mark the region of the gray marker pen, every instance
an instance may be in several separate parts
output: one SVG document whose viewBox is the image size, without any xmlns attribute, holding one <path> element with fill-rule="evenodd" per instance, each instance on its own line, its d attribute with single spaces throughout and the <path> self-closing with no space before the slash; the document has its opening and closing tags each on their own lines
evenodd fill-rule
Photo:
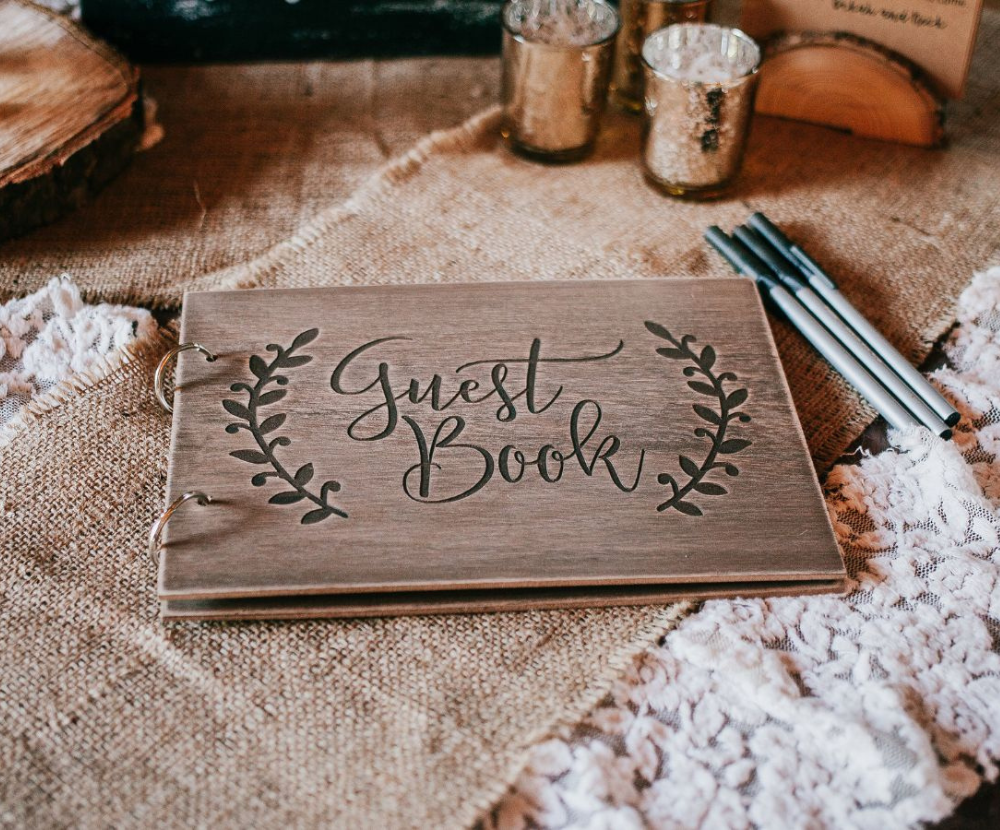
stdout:
<svg viewBox="0 0 1000 830">
<path fill-rule="evenodd" d="M 835 283 L 803 249 L 794 243 L 762 213 L 758 212 L 749 217 L 748 224 L 766 239 L 796 266 L 815 291 L 872 350 L 949 426 L 954 426 L 960 419 L 960 414 L 909 362 L 906 358 L 859 313 L 839 291 Z"/>
<path fill-rule="evenodd" d="M 857 335 L 839 316 L 832 311 L 810 287 L 800 273 L 763 236 L 748 228 L 741 226 L 734 231 L 734 236 L 762 260 L 788 289 L 865 368 L 904 406 L 925 426 L 945 440 L 952 438 L 952 429 L 866 344 Z"/>
<path fill-rule="evenodd" d="M 897 401 L 808 311 L 771 273 L 767 266 L 739 241 L 731 238 L 716 226 L 711 226 L 705 233 L 705 238 L 738 272 L 754 279 L 760 289 L 784 314 L 793 325 L 841 375 L 859 391 L 886 420 L 893 428 L 902 429 L 921 425 L 916 418 Z"/>
</svg>

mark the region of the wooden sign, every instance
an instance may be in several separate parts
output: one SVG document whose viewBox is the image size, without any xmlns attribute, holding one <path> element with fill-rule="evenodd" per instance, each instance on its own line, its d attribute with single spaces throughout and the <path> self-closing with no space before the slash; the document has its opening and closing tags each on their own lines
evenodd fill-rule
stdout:
<svg viewBox="0 0 1000 830">
<path fill-rule="evenodd" d="M 846 32 L 881 44 L 914 62 L 925 71 L 943 94 L 953 98 L 961 97 L 968 73 L 982 9 L 982 0 L 744 0 L 741 27 L 754 38 L 764 38 L 778 31 Z"/>
<path fill-rule="evenodd" d="M 755 286 L 741 279 L 663 280 L 374 287 L 193 293 L 185 296 L 181 340 L 198 342 L 219 356 L 212 362 L 190 351 L 179 356 L 167 502 L 195 489 L 211 496 L 212 504 L 180 508 L 167 525 L 161 557 L 159 592 L 167 618 L 243 618 L 439 612 L 660 602 L 679 597 L 831 591 L 843 588 L 843 566 Z"/>
<path fill-rule="evenodd" d="M 944 140 L 945 100 L 928 85 L 923 72 L 905 58 L 872 41 L 849 34 L 797 33 L 792 32 L 768 39 L 755 105 L 756 112 L 830 126 L 864 137 L 928 147 L 938 147 Z"/>
</svg>

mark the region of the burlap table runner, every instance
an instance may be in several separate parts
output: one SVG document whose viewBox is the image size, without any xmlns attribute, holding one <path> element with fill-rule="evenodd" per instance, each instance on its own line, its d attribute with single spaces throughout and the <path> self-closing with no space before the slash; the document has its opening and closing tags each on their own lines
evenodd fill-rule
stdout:
<svg viewBox="0 0 1000 830">
<path fill-rule="evenodd" d="M 623 661 L 670 626 L 679 609 L 632 609 L 328 623 L 183 626 L 164 630 L 156 620 L 152 568 L 142 554 L 145 531 L 162 505 L 168 424 L 149 396 L 149 373 L 162 344 L 153 343 L 85 388 L 65 387 L 0 455 L 0 632 L 0 780 L 3 821 L 38 825 L 275 825 L 338 821 L 347 826 L 455 826 L 468 823 L 503 790 L 532 740 L 575 719 L 598 699 Z M 744 181 L 735 198 L 708 206 L 667 201 L 645 187 L 636 164 L 638 125 L 623 117 L 610 117 L 596 157 L 585 165 L 547 169 L 513 158 L 496 144 L 496 113 L 488 112 L 452 132 L 434 135 L 368 183 L 344 205 L 326 212 L 289 240 L 252 262 L 199 277 L 151 249 L 136 257 L 125 239 L 102 240 L 102 266 L 73 271 L 91 296 L 175 306 L 187 288 L 556 278 L 567 279 L 726 273 L 699 242 L 705 224 L 738 222 L 757 207 L 786 223 L 842 281 L 844 290 L 910 355 L 919 359 L 950 322 L 952 305 L 968 274 L 997 254 L 1000 81 L 992 68 L 1000 56 L 999 15 L 987 12 L 968 99 L 951 108 L 952 148 L 942 153 L 867 142 L 805 125 L 760 119 L 754 128 Z M 789 332 L 778 326 L 779 346 L 817 462 L 825 466 L 870 416 Z M 22 293 L 39 275 L 29 239 L 5 247 L 0 279 L 6 293 Z M 79 262 L 87 243 L 83 232 L 40 260 Z M 243 244 L 234 232 L 231 255 Z"/>
<path fill-rule="evenodd" d="M 143 87 L 165 132 L 161 142 L 135 157 L 128 168 L 82 209 L 21 238 L 0 243 L 0 301 L 36 291 L 61 272 L 69 272 L 87 300 L 143 305 L 179 303 L 180 293 L 162 290 L 201 274 L 241 263 L 285 239 L 322 210 L 346 199 L 384 163 L 404 152 L 431 131 L 453 127 L 493 102 L 499 82 L 497 59 L 426 59 L 142 67 Z"/>
<path fill-rule="evenodd" d="M 361 188 L 345 205 L 327 211 L 286 242 L 254 261 L 186 282 L 183 288 L 260 287 L 498 280 L 571 279 L 733 274 L 702 242 L 703 229 L 714 223 L 727 227 L 744 221 L 751 210 L 762 210 L 787 227 L 836 276 L 844 293 L 917 364 L 953 322 L 955 300 L 971 274 L 996 256 L 1000 246 L 996 225 L 1000 200 L 1000 73 L 979 71 L 966 99 L 952 107 L 951 144 L 945 153 L 862 140 L 817 127 L 761 117 L 754 125 L 744 179 L 733 198 L 717 203 L 691 204 L 665 198 L 645 185 L 636 159 L 640 127 L 633 117 L 609 115 L 596 156 L 586 164 L 549 168 L 515 158 L 499 145 L 497 110 L 486 111 L 455 130 L 432 135 Z M 777 321 L 773 327 L 795 402 L 817 466 L 825 470 L 874 416 L 858 397 L 791 328 Z M 988 13 L 978 60 L 1000 61 L 1000 13 Z M 175 283 L 156 288 L 165 303 L 182 287 Z"/>
<path fill-rule="evenodd" d="M 282 624 L 210 624 L 164 627 L 157 619 L 154 567 L 143 552 L 147 529 L 162 507 L 169 421 L 150 396 L 150 373 L 165 344 L 161 338 L 138 349 L 124 365 L 108 364 L 95 384 L 65 385 L 32 409 L 13 442 L 0 451 L 0 826 L 149 827 L 272 827 L 333 825 L 347 827 L 456 827 L 468 825 L 504 791 L 532 742 L 572 724 L 599 700 L 630 657 L 670 628 L 683 606 Z"/>
</svg>

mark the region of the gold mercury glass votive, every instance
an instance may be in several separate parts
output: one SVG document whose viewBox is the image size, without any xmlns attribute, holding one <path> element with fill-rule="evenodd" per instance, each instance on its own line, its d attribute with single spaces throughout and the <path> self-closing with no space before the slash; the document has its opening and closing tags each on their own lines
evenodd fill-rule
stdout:
<svg viewBox="0 0 1000 830">
<path fill-rule="evenodd" d="M 670 195 L 699 199 L 719 197 L 730 188 L 740 169 L 752 113 L 761 53 L 758 44 L 740 30 L 708 24 L 677 24 L 653 33 L 645 42 L 642 53 L 645 77 L 645 115 L 643 141 L 643 164 L 647 178 Z"/>
<path fill-rule="evenodd" d="M 648 34 L 676 23 L 689 22 L 705 22 L 710 11 L 712 0 L 621 0 L 620 5 L 621 28 L 617 39 L 612 76 L 610 84 L 612 100 L 619 106 L 627 111 L 639 113 L 643 110 L 643 71 L 641 59 L 641 51 Z"/>
<path fill-rule="evenodd" d="M 512 149 L 534 159 L 555 162 L 575 161 L 589 154 L 593 149 L 607 94 L 615 36 L 620 20 L 614 8 L 598 0 L 555 0 L 548 2 L 513 0 L 503 8 L 502 97 L 503 111 L 501 133 Z"/>
</svg>

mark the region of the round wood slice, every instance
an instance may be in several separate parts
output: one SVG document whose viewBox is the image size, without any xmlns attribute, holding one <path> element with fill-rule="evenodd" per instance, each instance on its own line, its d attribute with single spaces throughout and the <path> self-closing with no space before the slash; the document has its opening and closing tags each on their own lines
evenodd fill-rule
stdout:
<svg viewBox="0 0 1000 830">
<path fill-rule="evenodd" d="M 49 11 L 21 0 L 0 0 L 0 239 L 11 237 L 53 219 L 79 204 L 118 173 L 129 160 L 141 136 L 143 123 L 138 71 L 114 51 L 85 33 L 79 26 Z"/>
<path fill-rule="evenodd" d="M 943 140 L 944 100 L 926 82 L 922 71 L 908 59 L 881 45 L 850 33 L 780 33 L 767 42 L 756 102 L 757 112 L 835 127 L 861 136 L 927 147 L 939 145 Z"/>
</svg>

